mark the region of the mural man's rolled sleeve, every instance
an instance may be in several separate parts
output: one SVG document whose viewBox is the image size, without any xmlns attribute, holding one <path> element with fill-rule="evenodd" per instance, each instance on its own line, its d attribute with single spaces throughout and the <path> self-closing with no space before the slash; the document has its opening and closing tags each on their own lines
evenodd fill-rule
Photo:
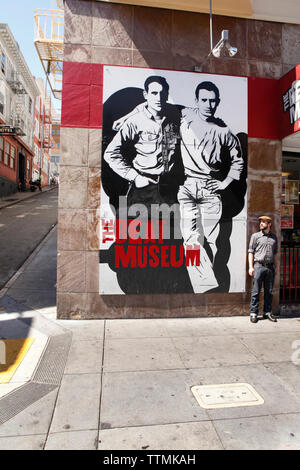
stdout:
<svg viewBox="0 0 300 470">
<path fill-rule="evenodd" d="M 240 144 L 236 136 L 234 136 L 231 132 L 230 135 L 231 145 L 229 141 L 229 143 L 228 147 L 230 152 L 231 160 L 231 167 L 229 171 L 228 176 L 232 178 L 234 180 L 239 180 L 242 172 L 243 170 L 244 164 L 242 156 L 242 152 Z"/>
</svg>

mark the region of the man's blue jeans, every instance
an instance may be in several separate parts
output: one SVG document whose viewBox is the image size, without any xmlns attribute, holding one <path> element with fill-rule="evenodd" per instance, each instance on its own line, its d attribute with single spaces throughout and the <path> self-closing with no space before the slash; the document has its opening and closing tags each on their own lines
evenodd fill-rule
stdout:
<svg viewBox="0 0 300 470">
<path fill-rule="evenodd" d="M 262 286 L 264 286 L 264 313 L 272 312 L 273 289 L 274 281 L 274 267 L 265 267 L 261 265 L 256 263 L 254 266 L 254 274 L 252 291 L 250 305 L 250 313 L 258 314 L 259 308 L 259 297 Z"/>
</svg>

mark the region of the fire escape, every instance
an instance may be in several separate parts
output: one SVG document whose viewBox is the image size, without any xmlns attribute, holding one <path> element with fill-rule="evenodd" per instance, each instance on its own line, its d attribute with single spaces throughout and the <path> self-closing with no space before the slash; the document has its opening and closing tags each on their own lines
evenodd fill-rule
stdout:
<svg viewBox="0 0 300 470">
<path fill-rule="evenodd" d="M 63 51 L 63 45 L 64 35 L 63 31 L 64 25 L 64 21 L 63 0 L 51 0 L 51 9 L 37 9 L 34 16 L 35 22 L 35 32 L 34 43 L 43 67 L 46 77 L 54 98 L 61 99 L 62 83 Z M 57 9 L 54 8 L 56 3 Z"/>
<path fill-rule="evenodd" d="M 23 93 L 16 92 L 16 96 L 14 102 L 15 103 L 14 107 L 14 111 L 11 116 L 10 121 L 10 123 L 14 128 L 16 135 L 22 136 L 26 136 L 25 129 L 25 118 L 26 120 L 25 112 L 24 97 Z"/>
<path fill-rule="evenodd" d="M 25 100 L 25 96 L 28 95 L 23 83 L 22 73 L 24 77 L 28 77 L 30 73 L 28 68 L 25 66 L 20 57 L 20 53 L 10 32 L 6 28 L 1 28 L 1 35 L 10 49 L 12 56 L 14 57 L 16 70 L 11 64 L 6 71 L 6 80 L 12 91 L 13 92 L 11 106 L 11 112 L 9 117 L 8 126 L 12 131 L 14 135 L 22 136 L 26 136 L 25 121 L 26 123 Z"/>
<path fill-rule="evenodd" d="M 25 112 L 25 96 L 27 93 L 24 87 L 18 72 L 12 72 L 11 76 L 6 80 L 14 94 L 12 101 L 13 105 L 13 110 L 10 117 L 10 125 L 14 127 L 15 134 L 21 136 L 26 135 L 25 130 L 26 113 Z"/>
<path fill-rule="evenodd" d="M 43 118 L 43 132 L 42 147 L 47 150 L 49 150 L 51 146 L 50 139 L 50 124 L 52 124 L 51 113 L 51 100 L 50 96 L 47 96 L 45 100 Z"/>
</svg>

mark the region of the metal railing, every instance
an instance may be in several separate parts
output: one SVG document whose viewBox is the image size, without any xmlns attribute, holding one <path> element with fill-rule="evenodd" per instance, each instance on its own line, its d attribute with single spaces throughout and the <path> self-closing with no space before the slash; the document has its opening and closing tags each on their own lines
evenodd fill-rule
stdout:
<svg viewBox="0 0 300 470">
<path fill-rule="evenodd" d="M 281 259 L 280 282 L 280 301 L 285 303 L 290 302 L 294 303 L 296 302 L 300 302 L 300 245 L 282 244 L 281 247 Z"/>
<path fill-rule="evenodd" d="M 62 70 L 64 43 L 64 10 L 50 9 L 39 9 L 35 10 L 34 21 L 35 19 L 35 30 L 34 43 L 54 97 L 59 99 L 61 98 L 62 80 Z"/>
</svg>

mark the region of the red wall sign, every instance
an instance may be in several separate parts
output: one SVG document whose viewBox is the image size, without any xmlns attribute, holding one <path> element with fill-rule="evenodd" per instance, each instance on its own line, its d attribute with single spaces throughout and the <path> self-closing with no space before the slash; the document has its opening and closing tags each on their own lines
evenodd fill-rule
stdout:
<svg viewBox="0 0 300 470">
<path fill-rule="evenodd" d="M 296 132 L 300 130 L 300 64 L 293 69 L 280 79 L 280 96 L 281 100 L 279 114 L 279 118 L 281 125 L 281 137 L 283 138 Z"/>
</svg>

